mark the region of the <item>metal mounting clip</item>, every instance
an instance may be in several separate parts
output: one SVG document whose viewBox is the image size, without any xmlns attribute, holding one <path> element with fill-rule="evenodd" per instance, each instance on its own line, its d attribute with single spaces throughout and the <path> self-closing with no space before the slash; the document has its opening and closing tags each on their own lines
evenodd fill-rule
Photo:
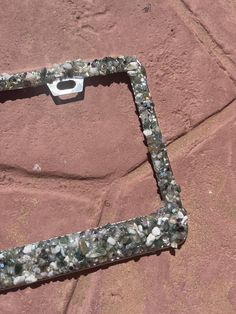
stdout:
<svg viewBox="0 0 236 314">
<path fill-rule="evenodd" d="M 53 81 L 52 83 L 47 83 L 48 88 L 49 88 L 53 96 L 60 96 L 75 93 L 79 93 L 83 91 L 84 82 L 84 78 L 75 76 L 76 77 L 59 79 Z"/>
</svg>

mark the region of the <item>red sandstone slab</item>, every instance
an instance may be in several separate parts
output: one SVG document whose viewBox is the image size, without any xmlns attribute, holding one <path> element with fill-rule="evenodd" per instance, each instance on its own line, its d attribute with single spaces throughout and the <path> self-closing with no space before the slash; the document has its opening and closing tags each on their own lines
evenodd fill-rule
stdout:
<svg viewBox="0 0 236 314">
<path fill-rule="evenodd" d="M 235 236 L 235 193 L 236 183 L 235 179 L 236 165 L 234 158 L 234 150 L 236 143 L 236 101 L 231 106 L 215 117 L 194 130 L 186 136 L 170 146 L 170 154 L 177 181 L 182 184 L 184 203 L 188 210 L 190 219 L 188 240 L 174 257 L 168 252 L 141 258 L 137 263 L 133 261 L 117 265 L 80 278 L 70 304 L 68 313 L 100 313 L 104 314 L 112 312 L 118 313 L 150 313 L 159 312 L 164 314 L 177 313 L 235 313 L 236 305 L 234 300 L 235 282 L 235 245 L 233 240 Z M 111 194 L 110 204 L 115 204 L 126 200 L 126 195 L 130 194 L 130 203 L 140 202 L 140 207 L 146 208 L 146 197 L 139 201 L 132 193 L 134 184 L 131 177 L 130 181 L 123 178 L 120 183 L 122 187 L 119 191 L 119 199 Z M 136 173 L 138 181 L 141 187 L 143 182 L 151 203 L 153 201 L 151 180 L 147 182 L 145 178 L 149 171 L 145 165 L 141 171 Z M 133 215 L 137 214 L 134 206 Z M 139 180 L 143 175 L 144 181 Z"/>
<path fill-rule="evenodd" d="M 50 313 L 55 314 L 62 313 L 67 304 L 69 297 L 70 299 L 71 291 L 73 290 L 74 280 L 66 280 L 62 282 L 57 281 L 49 284 L 48 283 L 33 289 L 34 288 L 28 288 L 24 290 L 20 290 L 12 292 L 8 292 L 6 295 L 0 294 L 0 302 L 1 308 L 0 312 L 4 314 L 21 313 Z"/>
<path fill-rule="evenodd" d="M 135 113 L 135 106 L 130 92 L 126 83 L 114 83 L 109 79 L 101 79 L 101 83 L 107 85 L 91 86 L 86 87 L 84 101 L 79 101 L 69 104 L 56 106 L 50 96 L 42 95 L 30 98 L 30 94 L 25 98 L 22 93 L 18 92 L 23 98 L 13 102 L 9 101 L 0 105 L 0 131 L 1 135 L 0 142 L 1 147 L 0 156 L 0 164 L 23 168 L 32 173 L 46 173 L 83 178 L 103 178 L 107 177 L 114 178 L 122 175 L 146 159 L 146 149 L 143 143 L 143 137 L 140 131 L 138 117 Z M 13 93 L 8 93 L 10 98 Z M 121 75 L 121 80 L 125 79 Z M 92 79 L 96 83 L 97 79 Z M 126 152 L 125 157 L 122 152 Z"/>
<path fill-rule="evenodd" d="M 65 234 L 86 229 L 90 227 L 96 227 L 99 220 L 100 212 L 103 205 L 106 188 L 98 184 L 77 183 L 69 182 L 65 179 L 41 178 L 34 178 L 20 175 L 15 173 L 11 181 L 12 173 L 7 171 L 3 174 L 1 171 L 0 176 L 0 215 L 1 226 L 0 231 L 0 243 L 1 249 L 9 247 L 16 246 Z M 22 290 L 10 291 L 5 295 L 0 293 L 0 313 L 62 313 L 70 297 L 75 281 L 74 279 L 65 279 L 62 281 L 50 282 L 33 288 L 29 287 Z"/>
<path fill-rule="evenodd" d="M 47 190 L 16 187 L 10 185 L 9 187 L 0 187 L 0 215 L 1 227 L 0 232 L 1 248 L 5 248 L 13 246 L 19 246 L 28 243 L 46 239 L 53 237 L 86 229 L 90 227 L 96 227 L 99 216 L 104 200 L 104 189 L 97 190 L 93 187 L 86 191 L 79 191 L 75 194 L 60 191 L 56 191 L 49 185 L 47 185 Z"/>
<path fill-rule="evenodd" d="M 0 96 L 4 103 L 0 103 L 0 164 L 5 177 L 6 165 L 15 166 L 1 192 L 0 207 L 4 229 L 9 237 L 1 236 L 5 246 L 26 240 L 34 240 L 63 232 L 69 232 L 98 223 L 107 185 L 115 179 L 106 201 L 101 222 L 134 216 L 136 207 L 137 214 L 149 212 L 156 203 L 155 185 L 149 165 L 141 167 L 136 178 L 136 172 L 122 179 L 118 178 L 146 158 L 146 152 L 138 126 L 131 94 L 124 83 L 110 86 L 87 87 L 84 101 L 57 107 L 50 97 L 37 91 Z M 227 104 L 235 97 L 235 88 L 225 72 L 220 68 L 172 9 L 166 1 L 149 1 L 150 7 L 140 1 L 120 1 L 112 3 L 108 1 L 46 1 L 8 1 L 7 6 L 2 4 L 0 14 L 1 26 L 0 30 L 1 48 L 0 72 L 5 72 L 29 69 L 79 57 L 90 58 L 114 54 L 135 54 L 146 65 L 152 94 L 156 103 L 164 136 L 168 139 L 175 138 Z M 166 253 L 156 256 L 145 257 L 138 261 L 114 266 L 80 278 L 67 313 L 108 313 L 118 311 L 122 313 L 209 313 L 235 312 L 232 253 L 232 223 L 234 200 L 233 176 L 227 174 L 236 167 L 230 164 L 233 154 L 230 150 L 235 132 L 229 129 L 235 115 L 235 108 L 231 106 L 229 112 L 213 123 L 210 132 L 190 134 L 187 142 L 179 141 L 175 144 L 171 155 L 177 180 L 182 186 L 186 206 L 191 214 L 190 238 L 175 258 Z M 46 284 L 36 289 L 30 288 L 0 296 L 0 306 L 2 313 L 63 313 L 70 296 L 74 280 Z M 46 174 L 39 185 L 37 178 L 25 179 L 26 171 Z M 54 225 L 45 222 L 45 218 L 52 218 L 54 214 L 58 219 Z M 81 177 L 89 179 L 84 186 L 75 184 Z M 221 208 L 225 210 L 223 219 L 225 230 L 221 226 Z M 226 140 L 227 151 L 223 152 L 222 139 Z M 23 210 L 31 208 L 29 217 L 25 217 Z M 65 210 L 68 206 L 74 215 L 66 215 Z M 9 215 L 13 219 L 8 230 Z M 21 223 L 26 218 L 29 224 Z M 79 220 L 71 219 L 77 215 Z M 35 197 L 40 203 L 33 202 Z M 24 207 L 18 207 L 19 201 Z"/>
<path fill-rule="evenodd" d="M 236 11 L 236 5 L 234 1 L 210 0 L 211 1 L 191 0 L 185 0 L 183 1 L 204 26 L 204 27 L 213 38 L 226 55 L 232 62 L 235 66 L 235 71 L 236 67 L 236 51 L 235 33 L 236 23 L 235 17 Z"/>
<path fill-rule="evenodd" d="M 95 3 L 83 1 L 79 4 L 75 1 L 47 2 L 42 7 L 40 0 L 28 5 L 24 2 L 16 2 L 9 1 L 8 6 L 3 6 L 0 15 L 2 25 L 0 29 L 1 43 L 1 55 L 0 68 L 2 72 L 14 71 L 39 67 L 66 60 L 80 57 L 89 58 L 114 54 L 135 54 L 146 65 L 152 94 L 153 94 L 165 138 L 172 139 L 185 132 L 214 112 L 225 106 L 236 94 L 233 84 L 224 71 L 220 68 L 169 5 L 166 1 L 151 1 L 149 9 L 140 1 L 130 3 L 126 1 L 116 2 L 111 5 L 109 1 L 99 1 Z M 146 158 L 145 149 L 142 144 L 142 138 L 139 133 L 131 94 L 127 91 L 125 84 L 115 85 L 110 88 L 100 86 L 86 88 L 85 101 L 59 107 L 55 106 L 50 96 L 42 95 L 30 98 L 33 94 L 22 93 L 12 96 L 24 98 L 0 104 L 1 146 L 0 165 L 9 160 L 11 165 L 23 167 L 30 171 L 38 164 L 43 171 L 59 172 L 88 177 L 98 177 L 116 173 L 119 176 Z M 128 150 L 127 162 L 119 153 Z M 12 97 L 4 94 L 3 101 Z"/>
</svg>

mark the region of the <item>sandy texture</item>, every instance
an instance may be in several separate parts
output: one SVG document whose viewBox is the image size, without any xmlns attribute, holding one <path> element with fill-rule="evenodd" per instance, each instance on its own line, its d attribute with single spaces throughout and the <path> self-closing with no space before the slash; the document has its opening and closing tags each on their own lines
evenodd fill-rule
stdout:
<svg viewBox="0 0 236 314">
<path fill-rule="evenodd" d="M 233 0 L 226 5 L 224 1 L 170 1 L 79 1 L 75 0 L 43 1 L 36 0 L 6 1 L 1 0 L 0 21 L 0 72 L 18 72 L 78 58 L 90 59 L 110 55 L 136 55 L 146 67 L 150 89 L 153 97 L 164 137 L 170 143 L 169 150 L 175 176 L 182 189 L 182 198 L 190 217 L 189 237 L 182 249 L 173 256 L 168 252 L 117 265 L 75 278 L 44 284 L 34 289 L 30 288 L 0 295 L 0 313 L 48 313 L 89 314 L 126 313 L 171 314 L 175 313 L 232 314 L 236 312 L 235 242 L 236 166 L 235 162 L 236 132 L 235 128 L 236 120 L 235 28 L 231 16 L 235 16 L 236 10 Z M 46 87 L 30 90 L 0 93 L 0 236 L 1 248 L 35 241 L 60 234 L 80 230 L 110 221 L 115 221 L 151 212 L 158 204 L 154 179 L 148 161 L 131 94 L 126 77 L 120 76 L 110 80 L 94 81 L 86 87 L 84 100 L 64 105 L 55 105 Z M 39 179 L 36 175 L 39 168 L 42 175 Z"/>
</svg>

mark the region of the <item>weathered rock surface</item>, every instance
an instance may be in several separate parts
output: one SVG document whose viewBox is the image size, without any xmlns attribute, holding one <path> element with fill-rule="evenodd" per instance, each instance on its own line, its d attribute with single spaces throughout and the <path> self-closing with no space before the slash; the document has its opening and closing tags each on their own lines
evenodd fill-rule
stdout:
<svg viewBox="0 0 236 314">
<path fill-rule="evenodd" d="M 0 23 L 1 53 L 0 72 L 7 73 L 38 68 L 76 58 L 87 59 L 109 55 L 136 55 L 146 67 L 149 83 L 164 136 L 169 141 L 174 141 L 169 147 L 171 161 L 175 176 L 182 189 L 182 198 L 190 217 L 188 240 L 174 256 L 167 252 L 120 264 L 71 279 L 44 284 L 34 289 L 30 287 L 0 295 L 0 313 L 81 313 L 85 314 L 128 313 L 202 313 L 207 314 L 236 313 L 235 242 L 236 165 L 235 160 L 236 135 L 235 73 L 234 20 L 236 9 L 233 3 L 219 0 L 202 2 L 185 0 L 186 8 L 182 1 L 124 1 L 63 1 L 34 1 L 8 1 L 7 5 L 1 0 Z M 108 222 L 121 220 L 152 211 L 160 206 L 152 171 L 148 162 L 142 134 L 140 130 L 131 93 L 126 76 L 118 75 L 113 78 L 86 81 L 84 99 L 61 105 L 55 105 L 46 87 L 42 88 L 0 93 L 0 247 L 4 248 L 94 226 Z M 187 16 L 195 23 L 198 19 L 203 27 L 203 34 L 217 43 L 217 54 L 211 53 L 212 47 L 198 35 L 198 28 L 189 24 Z M 182 7 L 177 11 L 177 4 Z"/>
</svg>

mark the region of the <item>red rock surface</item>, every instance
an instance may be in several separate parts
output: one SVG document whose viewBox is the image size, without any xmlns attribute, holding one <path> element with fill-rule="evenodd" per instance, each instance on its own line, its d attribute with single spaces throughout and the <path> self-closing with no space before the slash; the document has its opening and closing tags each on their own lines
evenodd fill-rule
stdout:
<svg viewBox="0 0 236 314">
<path fill-rule="evenodd" d="M 221 62 L 222 67 L 227 71 L 228 71 L 232 78 L 236 79 L 236 57 L 235 52 L 236 46 L 235 35 L 236 21 L 235 17 L 236 3 L 235 1 L 227 1 L 223 3 L 221 0 L 210 0 L 206 1 L 196 0 L 183 0 L 184 3 L 195 21 L 203 28 L 208 32 L 210 37 L 213 44 L 213 49 L 218 55 Z"/>
<path fill-rule="evenodd" d="M 167 252 L 120 264 L 71 279 L 47 283 L 36 288 L 28 288 L 0 295 L 0 313 L 97 313 L 194 313 L 236 313 L 235 242 L 236 165 L 235 161 L 236 133 L 236 107 L 234 29 L 235 6 L 221 0 L 200 2 L 196 1 L 109 1 L 18 1 L 8 0 L 7 5 L 1 0 L 0 23 L 0 72 L 12 72 L 35 68 L 77 58 L 90 58 L 123 54 L 136 55 L 146 67 L 150 86 L 164 136 L 170 144 L 169 151 L 176 179 L 181 184 L 183 201 L 190 218 L 188 240 L 174 256 Z M 111 79 L 103 79 L 99 85 L 97 79 L 87 83 L 84 100 L 56 107 L 46 88 L 0 93 L 0 238 L 1 248 L 12 246 L 90 227 L 110 221 L 115 221 L 150 212 L 160 204 L 146 152 L 126 77 L 116 75 L 113 83 Z M 36 176 L 39 169 L 41 176 Z"/>
</svg>

